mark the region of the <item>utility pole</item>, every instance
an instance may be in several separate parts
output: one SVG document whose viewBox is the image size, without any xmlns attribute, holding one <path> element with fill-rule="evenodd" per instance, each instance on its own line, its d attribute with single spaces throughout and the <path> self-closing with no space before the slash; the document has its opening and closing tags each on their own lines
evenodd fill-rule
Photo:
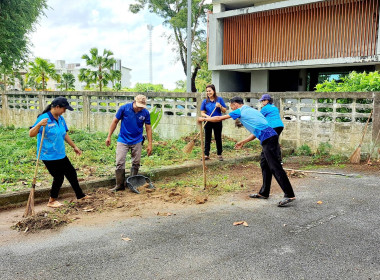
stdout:
<svg viewBox="0 0 380 280">
<path fill-rule="evenodd" d="M 191 15 L 191 0 L 187 0 L 188 11 L 187 16 L 187 72 L 186 70 L 187 78 L 187 92 L 192 92 L 191 87 L 191 64 L 192 60 L 191 55 L 191 41 L 192 37 L 191 30 L 191 22 L 192 24 Z"/>
<path fill-rule="evenodd" d="M 149 31 L 149 83 L 153 84 L 152 63 L 152 35 L 153 25 L 149 24 L 148 23 L 147 27 Z"/>
</svg>

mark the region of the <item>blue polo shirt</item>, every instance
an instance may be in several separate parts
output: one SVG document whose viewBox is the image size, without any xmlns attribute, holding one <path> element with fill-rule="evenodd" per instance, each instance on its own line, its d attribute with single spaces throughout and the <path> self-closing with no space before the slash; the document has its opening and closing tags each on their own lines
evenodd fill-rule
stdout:
<svg viewBox="0 0 380 280">
<path fill-rule="evenodd" d="M 242 107 L 235 110 L 229 113 L 232 119 L 236 120 L 238 117 L 243 125 L 249 132 L 253 134 L 259 139 L 261 144 L 265 140 L 278 134 L 274 131 L 274 129 L 269 126 L 268 122 L 262 114 L 257 110 L 246 105 L 243 105 Z"/>
<path fill-rule="evenodd" d="M 262 113 L 267 120 L 269 124 L 272 128 L 283 127 L 284 127 L 284 125 L 281 119 L 279 111 L 277 107 L 272 104 L 267 103 L 264 107 L 263 106 L 260 112 Z"/>
<path fill-rule="evenodd" d="M 42 119 L 49 118 L 45 129 L 45 133 L 42 147 L 40 155 L 40 160 L 57 160 L 62 159 L 66 157 L 64 140 L 68 129 L 65 121 L 63 117 L 59 115 L 58 121 L 54 118 L 50 111 L 39 116 L 34 124 L 31 128 L 36 126 Z M 37 139 L 37 157 L 40 147 L 40 143 L 43 129 L 42 125 L 38 132 Z"/>
<path fill-rule="evenodd" d="M 205 111 L 208 116 L 212 113 L 216 105 L 216 102 L 219 102 L 223 107 L 227 107 L 226 106 L 222 97 L 217 97 L 217 99 L 213 101 L 207 99 L 203 100 L 202 104 L 201 105 L 201 111 Z M 222 116 L 222 113 L 220 108 L 217 108 L 213 114 L 212 117 L 215 116 Z"/>
<path fill-rule="evenodd" d="M 133 145 L 142 142 L 143 138 L 143 130 L 144 124 L 151 125 L 150 119 L 150 115 L 149 111 L 145 108 L 139 112 L 136 113 L 133 109 L 133 102 L 121 106 L 115 116 L 119 120 L 121 120 L 121 126 L 119 135 L 117 141 L 129 145 Z"/>
</svg>

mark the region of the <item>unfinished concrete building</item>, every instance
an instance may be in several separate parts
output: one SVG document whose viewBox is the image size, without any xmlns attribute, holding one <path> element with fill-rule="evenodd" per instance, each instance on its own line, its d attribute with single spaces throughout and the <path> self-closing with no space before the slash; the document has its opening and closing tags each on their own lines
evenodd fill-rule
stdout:
<svg viewBox="0 0 380 280">
<path fill-rule="evenodd" d="M 213 12 L 209 17 L 209 28 L 208 32 L 209 46 L 209 68 L 212 72 L 212 79 L 218 91 L 227 92 L 257 92 L 312 91 L 317 83 L 330 75 L 344 74 L 354 70 L 359 71 L 374 71 L 380 68 L 379 23 L 379 0 L 303 0 L 276 1 L 264 0 L 213 0 Z"/>
</svg>

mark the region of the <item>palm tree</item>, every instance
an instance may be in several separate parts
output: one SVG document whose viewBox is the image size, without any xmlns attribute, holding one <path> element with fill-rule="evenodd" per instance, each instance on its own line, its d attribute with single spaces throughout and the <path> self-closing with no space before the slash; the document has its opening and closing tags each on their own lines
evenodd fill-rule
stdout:
<svg viewBox="0 0 380 280">
<path fill-rule="evenodd" d="M 42 85 L 41 87 L 43 91 L 45 91 L 47 82 L 50 78 L 59 82 L 60 80 L 60 76 L 56 73 L 55 66 L 53 63 L 49 63 L 48 61 L 43 59 L 39 57 L 37 57 L 34 62 L 29 62 L 29 71 L 26 75 L 26 79 L 30 81 L 28 83 L 35 84 L 37 89 L 39 84 L 43 84 Z"/>
<path fill-rule="evenodd" d="M 108 81 L 114 81 L 118 74 L 115 74 L 115 72 L 120 72 L 120 71 L 112 69 L 116 61 L 113 57 L 111 57 L 114 53 L 109 50 L 104 49 L 102 56 L 98 54 L 98 49 L 93 47 L 90 51 L 90 56 L 85 53 L 82 57 L 86 62 L 87 66 L 91 66 L 93 68 L 84 68 L 80 69 L 80 73 L 78 77 L 80 81 L 83 81 L 87 83 L 87 87 L 92 84 L 98 84 L 99 90 L 102 91 L 102 87 L 107 85 Z"/>
<path fill-rule="evenodd" d="M 65 91 L 71 90 L 75 89 L 75 78 L 73 74 L 71 73 L 63 73 L 61 79 L 60 85 L 58 87 L 61 89 L 65 89 Z"/>
</svg>

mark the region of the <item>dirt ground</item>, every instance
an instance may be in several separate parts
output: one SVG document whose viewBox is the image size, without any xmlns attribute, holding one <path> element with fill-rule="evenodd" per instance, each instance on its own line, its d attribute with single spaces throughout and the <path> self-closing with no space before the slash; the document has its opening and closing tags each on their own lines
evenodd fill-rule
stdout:
<svg viewBox="0 0 380 280">
<path fill-rule="evenodd" d="M 206 189 L 203 184 L 203 173 L 198 170 L 167 178 L 154 182 L 155 189 L 149 189 L 146 185 L 139 188 L 140 194 L 135 194 L 128 190 L 116 193 L 104 188 L 99 188 L 88 193 L 92 198 L 82 201 L 78 201 L 73 197 L 61 199 L 65 206 L 57 209 L 48 208 L 45 204 L 36 205 L 36 215 L 28 218 L 22 218 L 24 207 L 0 212 L 0 244 L 34 233 L 41 237 L 52 231 L 56 231 L 64 225 L 71 225 L 89 226 L 111 221 L 133 217 L 146 217 L 154 215 L 165 216 L 176 215 L 176 210 L 186 207 L 206 207 L 211 203 L 226 203 L 232 195 L 238 200 L 247 200 L 249 193 L 258 191 L 261 186 L 261 171 L 257 162 L 237 165 L 227 165 L 209 168 L 206 173 L 207 180 Z M 351 174 L 357 172 L 365 174 L 380 174 L 380 163 L 370 165 L 364 164 L 358 165 L 346 165 L 342 168 L 328 166 L 323 164 L 318 166 L 318 170 L 327 170 L 327 172 L 337 172 L 343 174 Z M 285 161 L 284 168 L 300 170 L 310 163 L 307 158 L 294 157 Z M 306 172 L 287 171 L 292 182 L 307 177 L 312 177 L 315 170 L 310 170 Z M 281 189 L 274 179 L 271 193 L 281 193 Z"/>
</svg>

